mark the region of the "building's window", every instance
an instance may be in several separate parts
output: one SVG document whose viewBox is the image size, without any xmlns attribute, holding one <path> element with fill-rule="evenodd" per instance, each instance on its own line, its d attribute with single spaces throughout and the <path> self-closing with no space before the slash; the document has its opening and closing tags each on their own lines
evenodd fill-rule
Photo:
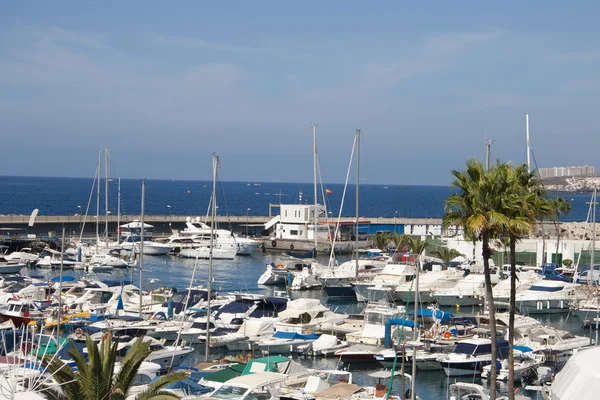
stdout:
<svg viewBox="0 0 600 400">
<path fill-rule="evenodd" d="M 290 235 L 292 235 L 297 236 L 298 234 L 298 230 L 290 230 Z"/>
</svg>

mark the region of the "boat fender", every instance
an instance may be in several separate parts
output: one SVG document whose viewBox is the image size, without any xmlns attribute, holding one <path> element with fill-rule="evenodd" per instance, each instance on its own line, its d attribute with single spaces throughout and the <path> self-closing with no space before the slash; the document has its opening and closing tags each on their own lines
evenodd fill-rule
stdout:
<svg viewBox="0 0 600 400">
<path fill-rule="evenodd" d="M 292 243 L 290 246 L 290 250 L 294 250 L 294 246 Z"/>
<path fill-rule="evenodd" d="M 274 239 L 271 243 L 271 244 L 274 249 L 277 245 L 277 243 Z"/>
<path fill-rule="evenodd" d="M 77 328 L 75 331 L 75 336 L 79 339 L 81 339 L 83 336 L 83 332 L 81 328 Z"/>
</svg>

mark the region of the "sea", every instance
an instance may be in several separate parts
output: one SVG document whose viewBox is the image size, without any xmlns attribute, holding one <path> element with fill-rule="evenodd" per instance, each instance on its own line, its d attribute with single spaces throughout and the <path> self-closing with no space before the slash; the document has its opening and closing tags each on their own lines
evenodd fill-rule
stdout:
<svg viewBox="0 0 600 400">
<path fill-rule="evenodd" d="M 28 214 L 37 207 L 40 215 L 71 215 L 85 212 L 88 205 L 95 206 L 97 186 L 92 187 L 93 179 L 24 177 L 0 177 L 0 214 Z M 360 215 L 368 217 L 442 217 L 444 201 L 451 193 L 450 187 L 434 186 L 360 185 Z M 219 215 L 268 215 L 269 203 L 290 202 L 313 202 L 311 183 L 223 182 L 218 185 Z M 212 182 L 186 181 L 148 180 L 145 209 L 147 214 L 164 215 L 204 215 L 209 205 Z M 281 254 L 258 252 L 250 256 L 238 256 L 232 261 L 215 260 L 213 264 L 214 283 L 212 287 L 220 292 L 241 291 L 273 295 L 276 288 L 260 286 L 256 283 L 268 263 L 281 261 Z M 173 287 L 181 291 L 191 284 L 207 286 L 208 263 L 174 256 L 145 256 L 141 280 L 144 290 L 160 286 Z M 460 381 L 488 384 L 477 377 L 447 378 L 442 371 L 418 372 L 416 379 L 416 393 L 422 399 L 449 399 L 449 384 Z M 121 213 L 126 214 L 139 214 L 141 195 L 141 180 L 123 179 L 120 185 Z M 361 312 L 365 305 L 354 301 L 331 301 L 323 291 L 291 292 L 291 298 L 307 297 L 318 298 L 333 310 L 345 313 Z M 537 315 L 542 322 L 581 335 L 589 335 L 575 315 L 565 314 Z M 586 219 L 588 194 L 568 194 L 573 206 L 573 212 L 562 219 L 582 221 Z M 354 373 L 356 384 L 371 385 L 376 383 L 367 373 L 381 369 L 377 363 L 346 366 Z M 334 193 L 326 196 L 331 209 L 337 216 L 345 186 L 338 184 L 330 184 L 325 187 Z M 334 358 L 302 358 L 298 361 L 310 368 L 327 369 L 335 368 L 339 362 Z M 131 279 L 137 284 L 140 280 L 139 267 L 98 275 L 103 279 Z M 354 216 L 354 187 L 348 186 L 342 216 Z M 118 185 L 116 179 L 109 181 L 109 211 L 117 210 Z M 447 310 L 456 315 L 473 314 L 482 311 L 478 306 Z M 204 360 L 204 349 L 200 345 L 188 361 L 191 365 Z M 26 269 L 23 273 L 48 277 L 55 276 L 53 271 Z M 506 394 L 506 383 L 498 383 L 498 391 Z M 394 391 L 400 392 L 401 386 L 399 378 L 394 384 Z M 532 398 L 541 398 L 540 394 L 524 392 Z M 217 358 L 225 354 L 216 350 L 211 356 Z M 67 273 L 79 278 L 82 272 L 72 271 Z M 194 268 L 196 270 L 194 282 L 190 282 Z M 104 183 L 100 195 L 104 196 Z M 348 260 L 340 257 L 339 262 Z"/>
<path fill-rule="evenodd" d="M 96 215 L 97 182 L 90 178 L 28 177 L 0 176 L 0 215 L 29 215 L 35 208 L 39 209 L 39 215 L 70 215 L 87 213 Z M 444 202 L 452 193 L 450 186 L 383 185 L 361 184 L 359 188 L 359 213 L 361 217 L 371 217 L 442 218 L 444 213 Z M 314 188 L 312 183 L 248 182 L 227 182 L 217 183 L 217 206 L 219 215 L 246 216 L 269 216 L 269 204 L 292 203 L 314 204 Z M 196 216 L 207 215 L 212 191 L 212 181 L 157 180 L 147 179 L 146 184 L 145 211 L 146 215 L 163 215 Z M 140 214 L 142 185 L 141 179 L 121 179 L 115 178 L 100 181 L 100 215 L 105 213 L 106 186 L 108 186 L 108 210 L 115 215 L 119 210 L 119 199 L 121 214 L 131 215 Z M 356 185 L 333 184 L 318 185 L 318 202 L 324 205 L 323 198 L 331 215 L 336 216 L 341 212 L 342 216 L 351 217 L 356 215 Z M 550 195 L 561 195 L 571 201 L 572 211 L 560 218 L 565 221 L 585 221 L 588 215 L 591 193 L 551 193 Z M 328 188 L 331 194 L 325 194 Z"/>
</svg>

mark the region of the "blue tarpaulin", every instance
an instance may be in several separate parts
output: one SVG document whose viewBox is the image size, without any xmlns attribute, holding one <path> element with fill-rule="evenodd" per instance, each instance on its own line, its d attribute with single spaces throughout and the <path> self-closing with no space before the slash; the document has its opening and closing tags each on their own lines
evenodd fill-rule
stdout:
<svg viewBox="0 0 600 400">
<path fill-rule="evenodd" d="M 62 278 L 62 282 L 68 282 L 75 281 L 76 278 L 72 276 L 63 276 Z M 52 281 L 53 282 L 60 282 L 60 276 L 56 276 L 49 279 Z"/>
<path fill-rule="evenodd" d="M 315 334 L 303 335 L 296 332 L 292 332 L 276 331 L 274 335 L 273 336 L 274 338 L 291 339 L 315 340 L 319 338 L 319 336 Z"/>
</svg>

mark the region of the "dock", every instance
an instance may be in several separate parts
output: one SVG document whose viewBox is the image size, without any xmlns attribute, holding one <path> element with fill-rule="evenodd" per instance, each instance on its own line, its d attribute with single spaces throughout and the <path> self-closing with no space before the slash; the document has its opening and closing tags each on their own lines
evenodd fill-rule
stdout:
<svg viewBox="0 0 600 400">
<path fill-rule="evenodd" d="M 6 233 L 12 231 L 16 233 L 43 234 L 61 232 L 63 225 L 69 234 L 80 231 L 85 222 L 84 233 L 96 233 L 96 217 L 79 215 L 67 216 L 51 216 L 37 215 L 33 228 L 28 226 L 30 215 L 0 215 L 0 228 Z M 400 233 L 409 233 L 406 228 L 410 226 L 410 234 L 427 234 L 427 231 L 438 230 L 442 223 L 442 218 L 361 217 L 359 221 L 360 226 L 371 234 L 381 231 L 386 231 Z M 247 227 L 249 233 L 257 234 L 262 232 L 265 223 L 269 221 L 271 217 L 267 216 L 217 216 L 216 221 L 219 226 L 238 232 L 245 233 Z M 171 215 L 144 215 L 145 222 L 154 226 L 154 231 L 158 234 L 171 233 L 172 229 L 184 229 L 187 216 Z M 99 231 L 104 233 L 107 219 L 109 233 L 115 233 L 117 229 L 117 224 L 124 224 L 139 219 L 140 215 L 123 215 L 119 217 L 112 215 L 107 216 L 102 215 L 99 219 Z M 349 223 L 354 222 L 356 218 L 346 217 L 341 218 L 341 222 Z M 211 221 L 205 221 L 209 226 Z M 330 223 L 336 219 L 329 219 Z"/>
</svg>

